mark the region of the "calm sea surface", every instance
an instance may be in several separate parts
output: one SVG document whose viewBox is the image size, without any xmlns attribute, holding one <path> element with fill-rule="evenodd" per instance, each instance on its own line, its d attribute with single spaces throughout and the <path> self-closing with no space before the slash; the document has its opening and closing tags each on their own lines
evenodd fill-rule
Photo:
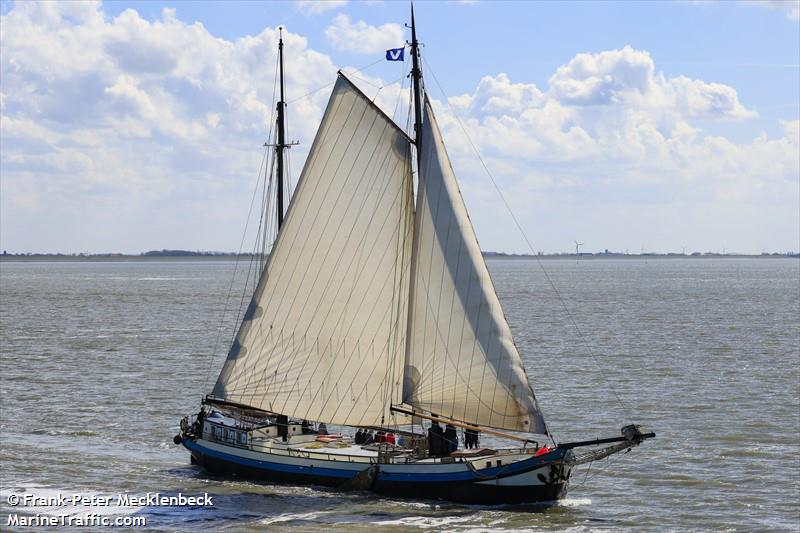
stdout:
<svg viewBox="0 0 800 533">
<path fill-rule="evenodd" d="M 545 511 L 395 500 L 365 494 L 214 479 L 189 464 L 189 453 L 171 443 L 181 417 L 195 411 L 209 384 L 209 365 L 222 322 L 216 360 L 228 349 L 236 312 L 223 315 L 235 265 L 232 261 L 74 262 L 0 263 L 1 302 L 0 419 L 0 530 L 8 530 L 9 493 L 109 495 L 154 493 L 214 494 L 213 508 L 157 507 L 123 510 L 145 516 L 153 530 L 254 531 L 268 529 L 366 531 L 640 530 L 795 531 L 800 529 L 800 262 L 796 259 L 550 260 L 542 261 L 560 295 L 560 300 L 534 260 L 492 260 L 489 267 L 548 423 L 559 441 L 617 435 L 622 425 L 633 420 L 656 432 L 659 437 L 628 453 L 582 467 L 573 475 L 569 497 L 561 504 Z M 233 282 L 233 294 L 242 295 L 241 276 Z M 54 513 L 64 511 L 36 508 L 33 512 Z M 238 306 L 238 297 L 229 300 L 228 308 Z"/>
</svg>

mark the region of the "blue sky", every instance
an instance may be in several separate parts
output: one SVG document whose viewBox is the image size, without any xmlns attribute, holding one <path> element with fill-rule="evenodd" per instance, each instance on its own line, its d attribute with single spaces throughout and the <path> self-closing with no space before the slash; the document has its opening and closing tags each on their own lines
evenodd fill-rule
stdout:
<svg viewBox="0 0 800 533">
<path fill-rule="evenodd" d="M 483 249 L 524 252 L 525 248 L 455 118 L 460 117 L 538 250 L 568 251 L 576 238 L 589 250 L 700 250 L 753 252 L 800 249 L 800 153 L 800 2 L 418 2 L 415 12 L 428 71 L 426 80 Z M 161 248 L 237 250 L 256 174 L 272 96 L 275 27 L 286 26 L 290 100 L 328 83 L 336 69 L 367 65 L 381 58 L 383 48 L 400 45 L 409 7 L 405 2 L 148 2 L 46 4 L 2 2 L 2 153 L 0 157 L 0 241 L 8 251 L 138 251 Z M 303 142 L 292 157 L 295 180 L 327 97 L 325 89 L 289 107 L 293 135 Z M 401 96 L 402 65 L 378 62 L 356 78 L 370 96 L 384 84 L 377 101 L 390 113 Z M 433 72 L 447 95 L 433 82 Z"/>
</svg>

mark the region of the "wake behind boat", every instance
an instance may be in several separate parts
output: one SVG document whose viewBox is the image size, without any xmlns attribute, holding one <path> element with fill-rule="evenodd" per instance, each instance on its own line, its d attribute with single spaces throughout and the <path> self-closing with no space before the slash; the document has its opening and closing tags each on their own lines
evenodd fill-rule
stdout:
<svg viewBox="0 0 800 533">
<path fill-rule="evenodd" d="M 642 432 L 638 426 L 626 426 L 619 437 L 557 445 L 548 430 L 486 267 L 424 87 L 412 8 L 410 53 L 414 117 L 413 139 L 340 72 L 295 191 L 284 217 L 285 104 L 283 74 L 283 42 L 279 41 L 280 87 L 275 144 L 277 236 L 215 385 L 196 416 L 184 418 L 175 441 L 190 450 L 192 460 L 209 471 L 275 482 L 314 484 L 414 498 L 437 498 L 460 502 L 490 504 L 555 501 L 565 495 L 573 467 L 635 446 L 655 434 Z M 480 447 L 485 433 L 517 444 L 501 448 Z M 594 450 L 577 455 L 576 448 L 594 446 Z M 414 162 L 418 179 L 414 199 Z"/>
</svg>

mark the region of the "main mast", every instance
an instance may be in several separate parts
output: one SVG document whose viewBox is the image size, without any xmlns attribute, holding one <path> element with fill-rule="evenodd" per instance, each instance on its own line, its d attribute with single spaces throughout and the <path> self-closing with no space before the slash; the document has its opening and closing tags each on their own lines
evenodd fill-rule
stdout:
<svg viewBox="0 0 800 533">
<path fill-rule="evenodd" d="M 418 173 L 419 171 L 420 155 L 422 120 L 422 103 L 421 80 L 422 76 L 419 64 L 419 56 L 418 43 L 416 35 L 413 2 L 411 8 L 411 23 L 412 39 L 411 43 L 412 63 L 412 69 L 411 73 L 412 77 L 414 97 L 414 110 L 415 114 L 414 137 L 417 153 Z"/>
<path fill-rule="evenodd" d="M 415 118 L 414 129 L 414 144 L 416 148 L 417 170 L 418 185 L 417 190 L 418 195 L 422 188 L 420 184 L 421 174 L 420 170 L 422 161 L 421 156 L 422 109 L 421 92 L 421 71 L 419 67 L 419 56 L 413 5 L 412 1 L 411 8 L 411 22 L 412 38 L 411 42 L 412 64 L 412 81 Z M 404 369 L 409 366 L 411 346 L 409 340 L 412 336 L 413 320 L 412 312 L 414 305 L 414 288 L 416 279 L 419 232 L 419 218 L 415 215 L 411 249 L 409 281 L 406 332 L 406 344 Z M 405 402 L 407 393 L 405 376 L 404 378 L 402 395 Z M 390 412 L 394 413 L 395 407 L 390 404 Z"/>
<path fill-rule="evenodd" d="M 276 177 L 277 185 L 277 219 L 278 230 L 279 232 L 283 223 L 284 213 L 284 151 L 287 147 L 285 140 L 285 119 L 284 114 L 286 105 L 284 95 L 284 68 L 283 51 L 282 28 L 279 28 L 280 35 L 279 40 L 280 100 L 277 105 L 277 142 L 275 146 L 277 163 L 277 173 Z"/>
</svg>

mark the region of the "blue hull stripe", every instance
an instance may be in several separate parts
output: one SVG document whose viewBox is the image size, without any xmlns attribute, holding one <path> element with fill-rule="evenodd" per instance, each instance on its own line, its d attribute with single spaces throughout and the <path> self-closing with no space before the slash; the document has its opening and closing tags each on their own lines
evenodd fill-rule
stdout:
<svg viewBox="0 0 800 533">
<path fill-rule="evenodd" d="M 482 481 L 488 478 L 502 478 L 523 473 L 563 459 L 565 451 L 558 449 L 544 455 L 497 467 L 481 469 L 479 475 L 470 470 L 458 472 L 440 473 L 402 473 L 379 470 L 377 479 L 381 481 L 401 482 L 422 482 L 434 483 L 464 481 Z M 204 447 L 190 440 L 184 439 L 183 443 L 186 448 L 216 459 L 231 462 L 262 470 L 280 472 L 292 474 L 320 476 L 338 479 L 348 479 L 357 475 L 360 471 L 321 467 L 317 466 L 308 467 L 256 460 L 226 453 Z M 370 464 L 364 463 L 364 468 L 368 468 Z M 415 466 L 428 466 L 423 463 Z"/>
<path fill-rule="evenodd" d="M 210 457 L 251 467 L 264 470 L 300 474 L 311 474 L 317 476 L 325 476 L 333 478 L 344 479 L 352 478 L 360 472 L 320 467 L 308 467 L 263 461 L 256 460 L 221 452 L 201 446 L 191 440 L 183 439 L 184 446 L 191 451 L 196 451 Z"/>
</svg>

